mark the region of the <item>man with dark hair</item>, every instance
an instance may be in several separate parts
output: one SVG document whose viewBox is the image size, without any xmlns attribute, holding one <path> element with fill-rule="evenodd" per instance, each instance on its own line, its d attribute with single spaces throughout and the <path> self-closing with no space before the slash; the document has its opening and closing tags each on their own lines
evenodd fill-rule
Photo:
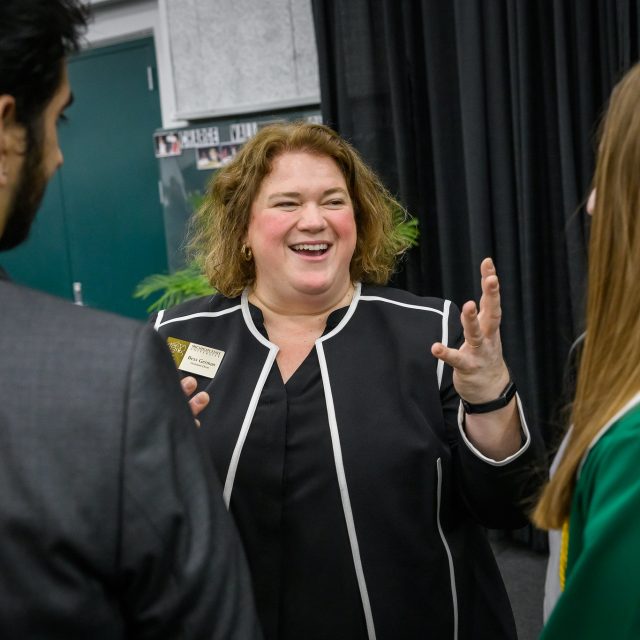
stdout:
<svg viewBox="0 0 640 640">
<path fill-rule="evenodd" d="M 119 638 L 251 639 L 260 637 L 244 556 L 206 453 L 198 444 L 197 433 L 167 348 L 151 328 L 128 320 L 90 310 L 14 285 L 0 272 L 0 638 L 84 638 L 112 640 Z M 64 56 L 78 48 L 78 39 L 87 19 L 84 8 L 75 0 L 0 0 L 0 249 L 10 249 L 25 240 L 48 181 L 62 162 L 55 125 L 72 99 Z"/>
</svg>

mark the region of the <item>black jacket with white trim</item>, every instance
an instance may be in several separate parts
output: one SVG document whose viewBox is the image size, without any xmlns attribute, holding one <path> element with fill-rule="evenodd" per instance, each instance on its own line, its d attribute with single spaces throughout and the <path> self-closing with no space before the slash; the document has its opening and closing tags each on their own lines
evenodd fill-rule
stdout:
<svg viewBox="0 0 640 640">
<path fill-rule="evenodd" d="M 530 479 L 530 467 L 539 463 L 541 441 L 528 430 L 518 398 L 524 440 L 520 451 L 500 462 L 484 457 L 465 437 L 459 399 L 452 384 L 452 370 L 431 355 L 430 346 L 438 340 L 455 347 L 463 340 L 458 310 L 449 302 L 389 288 L 359 285 L 350 307 L 338 325 L 316 341 L 335 459 L 326 462 L 335 466 L 362 604 L 370 639 L 437 638 L 516 638 L 516 632 L 508 599 L 483 528 L 514 528 L 527 523 L 520 506 Z M 209 391 L 213 400 L 201 416 L 202 430 L 223 483 L 225 500 L 236 516 L 234 483 L 245 487 L 251 480 L 251 469 L 242 465 L 242 448 L 267 375 L 275 363 L 278 347 L 267 340 L 255 326 L 246 295 L 231 300 L 219 295 L 192 300 L 155 316 L 154 325 L 164 338 L 174 337 L 225 352 L 214 378 L 199 377 L 199 389 Z M 236 520 L 241 533 L 250 523 Z"/>
</svg>

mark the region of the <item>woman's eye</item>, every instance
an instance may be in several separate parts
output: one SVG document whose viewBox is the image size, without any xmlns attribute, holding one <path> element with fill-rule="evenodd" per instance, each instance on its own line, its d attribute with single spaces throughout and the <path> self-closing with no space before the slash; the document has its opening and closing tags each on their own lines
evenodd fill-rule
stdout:
<svg viewBox="0 0 640 640">
<path fill-rule="evenodd" d="M 298 206 L 296 202 L 292 201 L 281 201 L 283 202 L 279 202 L 274 205 L 278 208 L 283 208 L 287 209 L 290 208 L 294 208 Z"/>
<path fill-rule="evenodd" d="M 329 206 L 336 207 L 344 206 L 344 200 L 340 199 L 333 199 L 325 203 Z"/>
</svg>

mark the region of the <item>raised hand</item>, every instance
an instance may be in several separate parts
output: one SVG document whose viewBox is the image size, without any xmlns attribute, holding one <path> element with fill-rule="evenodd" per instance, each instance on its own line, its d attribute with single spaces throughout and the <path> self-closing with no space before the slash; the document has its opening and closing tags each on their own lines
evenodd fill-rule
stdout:
<svg viewBox="0 0 640 640">
<path fill-rule="evenodd" d="M 481 265 L 481 281 L 482 293 L 479 313 L 474 301 L 467 301 L 462 308 L 461 319 L 465 340 L 458 350 L 446 347 L 440 343 L 435 343 L 432 347 L 432 354 L 454 368 L 453 381 L 458 394 L 470 403 L 483 403 L 497 398 L 509 382 L 509 372 L 503 358 L 500 335 L 501 309 L 499 283 L 494 264 L 491 258 L 485 258 Z"/>
<path fill-rule="evenodd" d="M 481 264 L 481 279 L 482 294 L 478 311 L 474 301 L 468 301 L 462 306 L 461 320 L 465 340 L 458 350 L 439 343 L 432 344 L 432 354 L 453 367 L 453 382 L 459 396 L 473 404 L 489 402 L 499 397 L 509 382 L 510 374 L 503 357 L 500 333 L 501 311 L 499 282 L 493 261 L 486 257 Z M 505 407 L 488 413 L 467 415 L 465 419 L 465 430 L 471 442 L 483 453 L 496 460 L 501 460 L 516 452 L 520 446 L 520 420 L 513 400 Z"/>
</svg>

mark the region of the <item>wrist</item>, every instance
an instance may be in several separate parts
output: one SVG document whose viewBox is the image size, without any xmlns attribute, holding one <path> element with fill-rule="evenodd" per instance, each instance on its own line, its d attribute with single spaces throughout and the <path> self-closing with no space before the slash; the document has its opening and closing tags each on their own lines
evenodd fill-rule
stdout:
<svg viewBox="0 0 640 640">
<path fill-rule="evenodd" d="M 468 401 L 460 397 L 465 413 L 470 414 L 488 413 L 494 411 L 504 408 L 511 402 L 515 395 L 517 390 L 515 383 L 510 377 L 506 385 L 498 396 L 490 400 L 484 402 L 474 403 Z"/>
</svg>

